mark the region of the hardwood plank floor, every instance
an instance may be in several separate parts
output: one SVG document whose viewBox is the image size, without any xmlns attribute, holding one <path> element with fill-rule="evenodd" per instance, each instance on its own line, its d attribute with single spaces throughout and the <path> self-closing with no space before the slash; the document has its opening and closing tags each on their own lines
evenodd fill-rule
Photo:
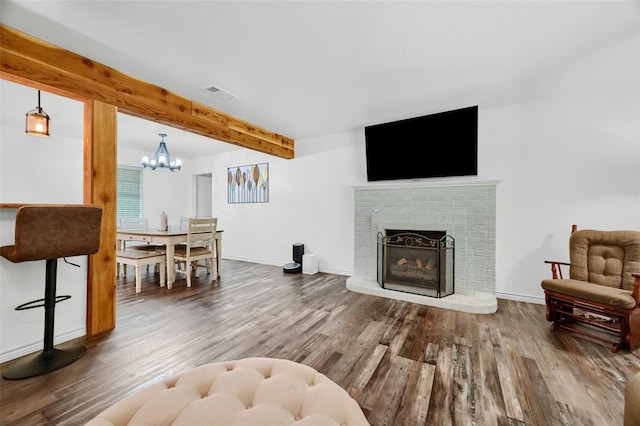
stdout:
<svg viewBox="0 0 640 426">
<path fill-rule="evenodd" d="M 211 285 L 208 278 L 194 279 L 190 289 L 182 279 L 170 290 L 156 286 L 153 272 L 144 277 L 142 292 L 136 295 L 133 271 L 117 282 L 117 329 L 99 336 L 75 339 L 89 349 L 81 359 L 63 369 L 38 377 L 13 381 L 1 379 L 1 425 L 81 425 L 118 400 L 156 381 L 205 363 L 256 356 L 288 359 L 314 367 L 343 387 L 358 401 L 372 426 L 395 425 L 622 425 L 625 382 L 640 369 L 640 354 L 626 350 L 613 355 L 606 345 L 561 331 L 550 334 L 544 306 L 500 299 L 497 314 L 469 314 L 355 293 L 346 290 L 346 277 L 323 273 L 312 275 L 282 273 L 282 268 L 223 259 L 221 280 Z"/>
</svg>

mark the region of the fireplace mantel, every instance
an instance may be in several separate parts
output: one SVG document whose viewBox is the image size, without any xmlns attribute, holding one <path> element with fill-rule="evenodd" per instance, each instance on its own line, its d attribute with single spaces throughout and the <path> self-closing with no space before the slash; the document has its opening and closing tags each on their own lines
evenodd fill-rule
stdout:
<svg viewBox="0 0 640 426">
<path fill-rule="evenodd" d="M 392 189 L 415 188 L 431 188 L 436 187 L 459 186 L 493 185 L 496 185 L 502 182 L 502 180 L 496 179 L 490 179 L 475 177 L 459 177 L 455 178 L 442 178 L 432 179 L 410 180 L 383 181 L 377 182 L 368 182 L 364 184 L 352 186 L 355 189 Z"/>
</svg>

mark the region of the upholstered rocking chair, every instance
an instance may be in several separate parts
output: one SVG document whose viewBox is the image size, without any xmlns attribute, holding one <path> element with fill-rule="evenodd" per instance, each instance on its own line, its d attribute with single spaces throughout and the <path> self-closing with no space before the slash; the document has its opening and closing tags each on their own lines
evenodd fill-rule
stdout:
<svg viewBox="0 0 640 426">
<path fill-rule="evenodd" d="M 544 290 L 547 309 L 546 317 L 552 324 L 550 330 L 564 329 L 610 344 L 612 352 L 640 346 L 640 232 L 627 230 L 613 231 L 587 230 L 578 230 L 574 224 L 569 243 L 570 263 L 551 261 L 544 261 L 551 265 L 552 279 L 543 280 L 541 285 Z M 561 266 L 569 266 L 569 278 L 563 278 Z"/>
</svg>

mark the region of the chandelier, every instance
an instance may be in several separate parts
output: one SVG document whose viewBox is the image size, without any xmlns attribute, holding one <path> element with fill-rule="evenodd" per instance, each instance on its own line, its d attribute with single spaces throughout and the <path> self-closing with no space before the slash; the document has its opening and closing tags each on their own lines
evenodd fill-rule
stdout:
<svg viewBox="0 0 640 426">
<path fill-rule="evenodd" d="M 145 153 L 142 158 L 142 164 L 144 168 L 148 168 L 152 170 L 167 171 L 179 171 L 182 166 L 182 160 L 179 158 L 172 159 L 164 141 L 164 139 L 167 135 L 163 133 L 159 133 L 161 140 L 158 148 L 154 156 L 152 157 Z"/>
</svg>

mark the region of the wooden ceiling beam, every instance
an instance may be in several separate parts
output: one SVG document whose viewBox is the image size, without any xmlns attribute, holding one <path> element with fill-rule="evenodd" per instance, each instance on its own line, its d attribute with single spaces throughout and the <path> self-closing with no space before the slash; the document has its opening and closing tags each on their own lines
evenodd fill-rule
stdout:
<svg viewBox="0 0 640 426">
<path fill-rule="evenodd" d="M 294 144 L 293 140 L 169 91 L 161 87 L 140 80 L 107 66 L 58 47 L 0 24 L 0 71 L 14 78 L 36 82 L 83 99 L 94 99 L 117 107 L 119 112 L 146 119 L 249 149 L 287 159 L 294 158 Z"/>
</svg>

